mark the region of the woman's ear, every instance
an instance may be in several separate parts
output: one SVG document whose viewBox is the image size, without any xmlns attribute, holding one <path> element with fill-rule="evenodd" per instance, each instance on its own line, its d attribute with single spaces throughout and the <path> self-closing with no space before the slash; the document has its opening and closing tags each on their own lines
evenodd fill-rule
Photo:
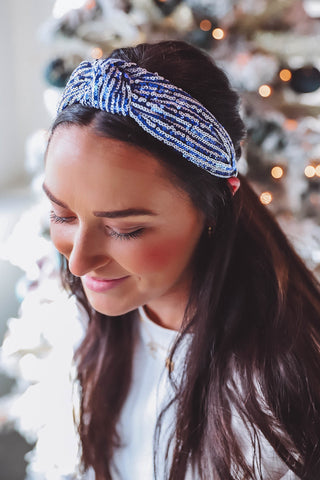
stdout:
<svg viewBox="0 0 320 480">
<path fill-rule="evenodd" d="M 235 177 L 231 177 L 227 179 L 228 183 L 233 195 L 236 193 L 240 186 L 240 182 L 239 178 Z"/>
</svg>

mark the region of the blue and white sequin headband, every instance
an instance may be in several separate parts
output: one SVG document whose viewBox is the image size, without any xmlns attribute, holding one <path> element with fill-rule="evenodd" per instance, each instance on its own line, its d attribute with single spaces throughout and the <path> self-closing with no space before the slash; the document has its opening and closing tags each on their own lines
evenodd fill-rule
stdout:
<svg viewBox="0 0 320 480">
<path fill-rule="evenodd" d="M 237 176 L 236 156 L 233 143 L 228 133 L 209 110 L 187 93 L 156 73 L 152 73 L 140 67 L 134 63 L 128 63 L 120 59 L 108 58 L 91 62 L 83 61 L 73 72 L 64 91 L 58 107 L 58 114 L 68 106 L 76 103 L 111 113 L 131 117 L 147 132 L 182 154 L 185 158 L 216 176 L 226 178 Z"/>
</svg>

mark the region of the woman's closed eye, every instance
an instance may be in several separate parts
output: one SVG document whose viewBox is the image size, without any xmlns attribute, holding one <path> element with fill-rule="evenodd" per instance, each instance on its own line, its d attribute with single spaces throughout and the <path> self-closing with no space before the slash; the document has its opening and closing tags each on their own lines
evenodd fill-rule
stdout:
<svg viewBox="0 0 320 480">
<path fill-rule="evenodd" d="M 110 237 L 122 240 L 126 240 L 139 238 L 142 234 L 144 230 L 145 229 L 141 227 L 135 230 L 128 232 L 120 232 L 111 228 L 112 227 L 106 226 L 107 233 Z M 76 219 L 76 216 L 61 216 L 57 215 L 54 211 L 50 211 L 50 219 L 52 223 L 57 224 L 71 223 L 72 222 Z"/>
<path fill-rule="evenodd" d="M 74 216 L 69 216 L 65 217 L 56 215 L 54 211 L 51 211 L 50 214 L 50 219 L 52 223 L 59 224 L 66 223 L 70 223 L 76 219 L 76 217 Z"/>
<path fill-rule="evenodd" d="M 122 233 L 112 229 L 109 227 L 107 227 L 107 229 L 108 235 L 114 238 L 122 240 L 127 240 L 139 238 L 142 234 L 144 230 L 144 228 L 139 228 L 135 230 L 130 232 Z"/>
</svg>

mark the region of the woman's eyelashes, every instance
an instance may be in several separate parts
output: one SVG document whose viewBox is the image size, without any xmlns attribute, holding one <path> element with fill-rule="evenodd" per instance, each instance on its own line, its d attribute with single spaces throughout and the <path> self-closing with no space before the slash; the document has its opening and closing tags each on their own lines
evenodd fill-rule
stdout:
<svg viewBox="0 0 320 480">
<path fill-rule="evenodd" d="M 106 230 L 108 235 L 111 237 L 118 239 L 124 240 L 133 239 L 139 238 L 142 234 L 144 230 L 145 229 L 141 227 L 132 231 L 123 233 L 115 230 L 108 226 L 106 226 Z M 75 216 L 69 216 L 65 217 L 56 215 L 54 211 L 50 211 L 50 219 L 52 223 L 57 224 L 69 223 L 73 222 L 76 218 Z"/>
<path fill-rule="evenodd" d="M 142 234 L 144 230 L 144 228 L 140 228 L 135 230 L 131 232 L 123 233 L 118 232 L 115 230 L 114 230 L 109 227 L 107 227 L 108 235 L 114 238 L 122 240 L 126 240 L 139 238 Z"/>
<path fill-rule="evenodd" d="M 51 222 L 58 224 L 65 223 L 69 223 L 76 219 L 76 217 L 74 216 L 65 217 L 59 216 L 54 213 L 54 211 L 51 211 L 50 214 L 50 218 Z"/>
</svg>

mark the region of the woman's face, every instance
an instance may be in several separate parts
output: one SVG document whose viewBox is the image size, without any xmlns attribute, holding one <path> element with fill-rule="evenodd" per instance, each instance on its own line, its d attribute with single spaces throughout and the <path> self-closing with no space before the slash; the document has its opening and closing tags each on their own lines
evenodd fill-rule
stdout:
<svg viewBox="0 0 320 480">
<path fill-rule="evenodd" d="M 89 127 L 69 126 L 59 126 L 53 135 L 47 152 L 44 188 L 52 203 L 51 222 L 51 236 L 56 248 L 69 260 L 69 268 L 73 275 L 80 277 L 89 302 L 96 311 L 112 316 L 123 314 L 143 304 L 155 309 L 186 297 L 190 285 L 192 256 L 204 227 L 204 216 L 194 207 L 186 193 L 178 188 L 170 181 L 165 169 L 150 153 L 120 141 L 97 136 Z"/>
</svg>

